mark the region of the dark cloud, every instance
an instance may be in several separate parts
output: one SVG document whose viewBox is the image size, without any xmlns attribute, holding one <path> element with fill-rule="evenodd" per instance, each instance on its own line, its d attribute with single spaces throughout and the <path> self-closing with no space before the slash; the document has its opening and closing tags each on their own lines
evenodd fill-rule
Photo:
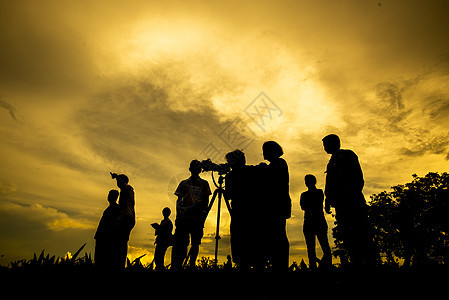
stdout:
<svg viewBox="0 0 449 300">
<path fill-rule="evenodd" d="M 5 109 L 9 112 L 10 117 L 15 121 L 20 122 L 20 120 L 18 117 L 16 108 L 11 104 L 10 103 L 0 99 L 0 107 L 4 108 Z"/>
<path fill-rule="evenodd" d="M 143 176 L 157 180 L 167 180 L 174 175 L 172 170 L 173 166 L 186 166 L 191 159 L 196 158 L 209 141 L 214 139 L 220 130 L 220 123 L 216 112 L 210 105 L 206 94 L 186 95 L 185 103 L 182 99 L 176 99 L 176 104 L 170 97 L 171 87 L 156 87 L 151 77 L 144 77 L 131 82 L 123 83 L 95 96 L 86 107 L 80 109 L 73 119 L 79 128 L 85 146 L 111 166 L 115 166 L 131 172 L 138 176 Z M 189 105 L 189 97 L 194 97 L 194 101 Z"/>
<path fill-rule="evenodd" d="M 430 119 L 435 122 L 439 123 L 444 126 L 448 124 L 449 120 L 449 98 L 445 98 L 444 94 L 439 96 L 432 96 L 425 99 L 424 103 L 428 103 L 422 109 L 423 114 L 428 115 Z"/>
<path fill-rule="evenodd" d="M 379 83 L 377 87 L 379 92 L 378 93 L 379 97 L 384 101 L 385 101 L 390 104 L 388 105 L 391 107 L 398 110 L 403 109 L 404 107 L 402 96 L 403 88 L 400 87 L 396 84 L 385 82 L 383 83 Z"/>
<path fill-rule="evenodd" d="M 36 203 L 32 205 L 22 204 L 1 199 L 0 204 L 0 241 L 2 245 L 2 254 L 5 256 L 1 262 L 6 264 L 13 260 L 32 258 L 33 253 L 38 253 L 45 249 L 46 253 L 53 255 L 62 256 L 68 251 L 76 251 L 83 243 L 88 242 L 87 252 L 93 252 L 93 238 L 94 228 L 92 224 L 85 221 L 72 218 L 54 208 L 43 206 Z M 59 243 L 53 243 L 56 239 Z"/>
<path fill-rule="evenodd" d="M 424 134 L 423 136 L 419 135 L 414 138 L 414 139 L 410 141 L 411 146 L 410 148 L 404 147 L 400 149 L 400 154 L 408 156 L 422 156 L 428 154 L 435 154 L 439 155 L 443 154 L 447 154 L 449 150 L 449 134 L 444 136 L 433 136 L 429 134 Z"/>
</svg>

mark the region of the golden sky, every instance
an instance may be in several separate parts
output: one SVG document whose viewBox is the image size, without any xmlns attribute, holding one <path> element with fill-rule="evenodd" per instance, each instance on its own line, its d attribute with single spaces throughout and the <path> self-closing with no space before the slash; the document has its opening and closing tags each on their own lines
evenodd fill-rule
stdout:
<svg viewBox="0 0 449 300">
<path fill-rule="evenodd" d="M 317 175 L 319 188 L 323 188 L 324 172 L 329 157 L 322 149 L 321 138 L 330 133 L 340 134 L 343 148 L 353 149 L 358 155 L 364 172 L 366 197 L 410 180 L 413 173 L 423 176 L 430 171 L 448 171 L 449 162 L 449 1 L 347 1 L 4 1 L 0 2 L 0 242 L 0 265 L 42 251 L 58 255 L 76 251 L 83 243 L 93 254 L 94 244 L 93 235 L 104 208 L 108 191 L 115 187 L 108 171 L 127 174 L 136 192 L 137 224 L 130 239 L 130 256 L 147 253 L 148 261 L 152 260 L 154 231 L 149 225 L 162 219 L 161 210 L 167 205 L 174 213 L 176 183 L 188 176 L 188 164 L 193 159 L 204 159 L 211 155 L 218 162 L 224 162 L 223 154 L 236 148 L 244 148 L 249 164 L 262 162 L 261 145 L 265 140 L 275 140 L 282 144 L 290 170 L 293 216 L 288 222 L 288 234 L 291 246 L 290 262 L 306 257 L 298 195 L 306 189 L 303 175 L 310 173 Z M 200 255 L 213 255 L 215 211 L 207 221 Z M 221 229 L 220 256 L 229 255 L 229 217 L 224 209 Z M 210 180 L 210 173 L 201 176 Z"/>
</svg>

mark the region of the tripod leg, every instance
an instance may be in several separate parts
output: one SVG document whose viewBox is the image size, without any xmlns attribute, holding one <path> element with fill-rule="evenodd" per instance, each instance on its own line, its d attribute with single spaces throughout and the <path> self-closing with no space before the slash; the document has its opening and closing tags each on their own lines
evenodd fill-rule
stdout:
<svg viewBox="0 0 449 300">
<path fill-rule="evenodd" d="M 216 234 L 215 239 L 216 240 L 215 247 L 215 264 L 218 264 L 218 245 L 220 237 L 219 234 L 220 215 L 221 211 L 221 199 L 222 193 L 219 192 L 218 195 L 218 199 L 217 218 Z"/>
<path fill-rule="evenodd" d="M 182 264 L 183 268 L 184 267 L 186 266 L 188 262 L 190 257 L 191 257 L 191 248 L 192 250 L 191 246 L 190 248 L 187 255 L 184 260 Z"/>
<path fill-rule="evenodd" d="M 231 217 L 232 217 L 232 210 L 228 199 L 225 198 L 227 197 L 223 197 L 225 201 L 228 211 Z"/>
<path fill-rule="evenodd" d="M 219 191 L 218 189 L 214 191 L 213 196 L 211 200 L 207 209 L 207 213 L 205 217 L 205 219 L 206 219 L 213 205 Z"/>
</svg>

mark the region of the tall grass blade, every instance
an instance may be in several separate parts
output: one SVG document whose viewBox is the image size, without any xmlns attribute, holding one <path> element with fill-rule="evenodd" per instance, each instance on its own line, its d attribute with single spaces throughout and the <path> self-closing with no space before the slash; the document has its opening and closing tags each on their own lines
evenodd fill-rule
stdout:
<svg viewBox="0 0 449 300">
<path fill-rule="evenodd" d="M 81 247 L 82 248 L 78 249 L 72 257 L 71 261 L 74 262 L 79 254 L 83 249 L 86 245 L 88 243 L 84 243 Z"/>
<path fill-rule="evenodd" d="M 42 250 L 42 251 L 39 257 L 37 262 L 39 265 L 43 263 L 44 259 L 44 251 L 46 250 Z"/>
<path fill-rule="evenodd" d="M 133 264 L 137 264 L 135 263 L 139 264 L 140 263 L 140 259 L 144 257 L 146 254 L 143 254 L 143 255 L 135 259 L 132 263 Z"/>
</svg>

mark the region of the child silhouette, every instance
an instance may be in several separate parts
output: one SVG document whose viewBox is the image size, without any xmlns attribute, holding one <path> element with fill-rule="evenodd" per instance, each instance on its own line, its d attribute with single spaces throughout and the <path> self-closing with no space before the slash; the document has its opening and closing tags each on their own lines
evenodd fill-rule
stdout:
<svg viewBox="0 0 449 300">
<path fill-rule="evenodd" d="M 171 213 L 170 208 L 166 207 L 162 211 L 162 212 L 164 218 L 159 225 L 157 222 L 150 225 L 155 229 L 156 240 L 155 241 L 156 246 L 155 248 L 154 261 L 156 266 L 156 270 L 161 270 L 165 269 L 164 262 L 165 254 L 168 247 L 173 245 L 173 234 L 172 236 L 173 224 L 169 217 Z"/>
<path fill-rule="evenodd" d="M 303 231 L 307 247 L 310 269 L 314 270 L 317 266 L 317 262 L 315 246 L 315 236 L 317 237 L 323 252 L 323 257 L 321 261 L 321 266 L 331 265 L 332 261 L 331 252 L 328 240 L 327 233 L 328 227 L 324 216 L 323 207 L 324 195 L 322 190 L 316 188 L 316 176 L 309 174 L 305 176 L 305 183 L 308 188 L 308 190 L 302 193 L 300 197 L 300 205 L 302 210 L 304 210 L 304 222 Z"/>
</svg>

